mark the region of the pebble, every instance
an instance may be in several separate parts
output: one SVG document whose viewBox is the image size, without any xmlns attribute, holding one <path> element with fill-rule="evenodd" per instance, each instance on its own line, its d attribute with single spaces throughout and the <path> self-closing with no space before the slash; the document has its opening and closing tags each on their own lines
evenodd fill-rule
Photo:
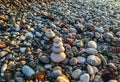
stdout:
<svg viewBox="0 0 120 82">
<path fill-rule="evenodd" d="M 116 70 L 117 70 L 117 67 L 113 64 L 115 63 L 108 63 L 108 66 L 113 69 Z"/>
<path fill-rule="evenodd" d="M 102 78 L 100 77 L 102 76 L 96 75 L 93 82 L 104 82 Z"/>
<path fill-rule="evenodd" d="M 52 67 L 52 65 L 50 64 L 45 64 L 44 68 L 47 69 L 51 69 Z"/>
<path fill-rule="evenodd" d="M 105 57 L 101 54 L 100 55 L 101 62 L 105 67 L 107 65 L 107 61 Z"/>
<path fill-rule="evenodd" d="M 22 72 L 26 75 L 24 76 L 31 77 L 34 73 L 35 75 L 35 71 L 30 67 L 26 65 L 25 64 L 22 68 Z"/>
<path fill-rule="evenodd" d="M 95 75 L 98 71 L 99 72 L 98 68 L 94 66 L 92 66 L 94 73 Z"/>
<path fill-rule="evenodd" d="M 89 73 L 89 74 L 93 75 L 94 73 L 94 71 L 91 65 L 87 65 L 87 69 Z"/>
<path fill-rule="evenodd" d="M 72 78 L 74 79 L 78 79 L 79 77 L 82 73 L 83 72 L 79 69 L 77 69 L 73 71 L 72 74 Z"/>
<path fill-rule="evenodd" d="M 94 55 L 98 53 L 98 51 L 96 49 L 92 48 L 86 48 L 85 52 L 88 54 L 90 54 Z"/>
<path fill-rule="evenodd" d="M 20 41 L 23 41 L 27 38 L 23 35 L 21 35 L 19 38 Z"/>
<path fill-rule="evenodd" d="M 1 76 L 4 76 L 4 72 L 5 72 L 8 66 L 7 64 L 4 64 L 1 69 Z"/>
<path fill-rule="evenodd" d="M 103 27 L 98 27 L 96 30 L 101 33 L 105 32 L 104 31 Z"/>
<path fill-rule="evenodd" d="M 96 50 L 97 46 L 97 43 L 94 41 L 89 41 L 87 46 L 90 48 L 95 48 Z"/>
<path fill-rule="evenodd" d="M 45 34 L 48 38 L 52 38 L 55 37 L 55 33 L 50 29 L 49 28 L 48 32 L 45 33 Z"/>
<path fill-rule="evenodd" d="M 24 53 L 26 49 L 27 48 L 23 47 L 21 49 L 20 47 L 20 52 L 23 53 Z"/>
<path fill-rule="evenodd" d="M 1 58 L 7 55 L 8 52 L 6 51 L 1 51 L 0 54 L 0 58 Z"/>
<path fill-rule="evenodd" d="M 100 58 L 96 57 L 98 56 L 91 55 L 87 57 L 87 62 L 92 65 L 97 66 L 101 64 L 101 62 Z"/>
<path fill-rule="evenodd" d="M 32 39 L 33 39 L 33 34 L 31 32 L 27 32 L 26 34 L 25 32 L 25 38 Z"/>
<path fill-rule="evenodd" d="M 52 61 L 58 63 L 63 61 L 63 59 L 64 61 L 66 57 L 65 53 L 61 52 L 63 53 L 55 54 L 57 53 L 51 53 L 50 57 Z"/>
<path fill-rule="evenodd" d="M 50 73 L 50 77 L 55 78 L 62 75 L 62 72 L 59 70 L 54 70 L 54 71 Z"/>
<path fill-rule="evenodd" d="M 15 80 L 17 82 L 23 82 L 24 81 L 23 78 L 19 77 L 16 77 Z"/>
<path fill-rule="evenodd" d="M 76 65 L 78 62 L 77 58 L 74 58 L 74 57 L 70 59 L 70 65 Z"/>
<path fill-rule="evenodd" d="M 106 38 L 109 39 L 113 38 L 113 34 L 109 32 L 106 32 L 106 34 L 105 32 L 103 36 L 106 40 Z"/>
<path fill-rule="evenodd" d="M 50 61 L 50 59 L 49 58 L 45 56 L 41 56 L 40 59 L 41 62 L 45 63 L 49 63 Z"/>
<path fill-rule="evenodd" d="M 84 57 L 80 56 L 77 57 L 78 63 L 82 63 L 82 64 L 86 62 L 86 59 Z"/>
<path fill-rule="evenodd" d="M 62 71 L 62 68 L 59 66 L 57 66 L 53 68 L 53 72 L 54 70 L 58 70 Z"/>
<path fill-rule="evenodd" d="M 70 82 L 68 78 L 64 75 L 63 77 L 63 75 L 58 77 L 57 78 L 56 82 Z"/>
<path fill-rule="evenodd" d="M 39 32 L 35 32 L 36 36 L 40 38 L 41 36 L 42 38 L 42 34 Z"/>
<path fill-rule="evenodd" d="M 65 58 L 65 60 L 61 63 L 65 64 L 68 64 L 70 59 L 69 58 Z"/>
<path fill-rule="evenodd" d="M 85 73 L 80 76 L 80 80 L 83 82 L 89 82 L 90 78 L 89 74 Z"/>
</svg>

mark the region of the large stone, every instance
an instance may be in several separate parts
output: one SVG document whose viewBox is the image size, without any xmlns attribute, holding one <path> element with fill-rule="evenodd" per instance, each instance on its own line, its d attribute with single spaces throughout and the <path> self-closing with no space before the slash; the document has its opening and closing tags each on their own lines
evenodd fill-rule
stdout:
<svg viewBox="0 0 120 82">
<path fill-rule="evenodd" d="M 24 76 L 31 77 L 34 73 L 35 75 L 35 71 L 30 67 L 26 65 L 25 64 L 22 68 L 22 72 L 26 75 Z"/>
</svg>

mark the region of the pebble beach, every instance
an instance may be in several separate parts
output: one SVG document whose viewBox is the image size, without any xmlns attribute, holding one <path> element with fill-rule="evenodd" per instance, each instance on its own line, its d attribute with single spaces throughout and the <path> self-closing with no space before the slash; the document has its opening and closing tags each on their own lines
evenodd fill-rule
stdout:
<svg viewBox="0 0 120 82">
<path fill-rule="evenodd" d="M 120 0 L 0 0 L 0 82 L 120 82 Z"/>
</svg>

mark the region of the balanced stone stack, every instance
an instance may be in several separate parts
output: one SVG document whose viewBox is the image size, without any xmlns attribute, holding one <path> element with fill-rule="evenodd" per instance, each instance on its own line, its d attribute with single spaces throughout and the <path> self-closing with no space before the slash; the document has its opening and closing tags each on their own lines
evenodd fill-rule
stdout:
<svg viewBox="0 0 120 82">
<path fill-rule="evenodd" d="M 53 45 L 52 50 L 54 52 L 52 52 L 50 57 L 52 61 L 58 63 L 63 61 L 66 57 L 65 52 L 64 54 L 65 48 L 63 47 L 62 38 L 56 37 L 55 37 L 53 41 Z"/>
</svg>

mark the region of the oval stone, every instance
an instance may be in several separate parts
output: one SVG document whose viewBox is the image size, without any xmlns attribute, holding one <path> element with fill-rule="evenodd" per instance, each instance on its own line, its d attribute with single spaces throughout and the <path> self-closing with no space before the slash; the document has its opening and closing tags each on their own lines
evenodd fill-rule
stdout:
<svg viewBox="0 0 120 82">
<path fill-rule="evenodd" d="M 35 71 L 30 67 L 26 65 L 25 64 L 22 68 L 22 72 L 26 75 L 24 76 L 31 77 L 34 73 L 35 75 Z"/>
<path fill-rule="evenodd" d="M 84 74 L 80 76 L 80 80 L 83 82 L 89 82 L 90 78 L 89 74 L 85 73 Z"/>
<path fill-rule="evenodd" d="M 92 48 L 86 48 L 85 52 L 88 54 L 97 54 L 98 52 L 96 49 Z"/>
<path fill-rule="evenodd" d="M 72 78 L 74 79 L 78 79 L 82 72 L 80 69 L 77 69 L 73 71 L 72 74 Z"/>
</svg>

